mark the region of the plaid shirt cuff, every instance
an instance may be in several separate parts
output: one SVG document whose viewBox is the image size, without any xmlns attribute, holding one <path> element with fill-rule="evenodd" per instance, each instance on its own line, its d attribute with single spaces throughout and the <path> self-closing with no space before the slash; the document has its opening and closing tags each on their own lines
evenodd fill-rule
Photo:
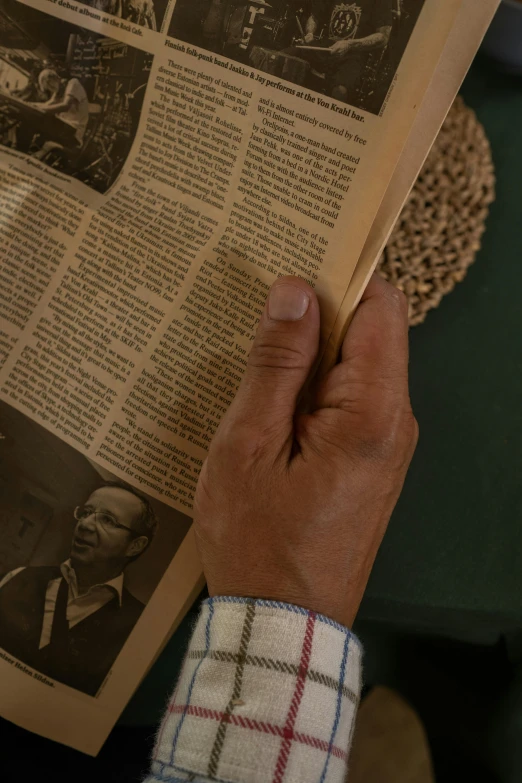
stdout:
<svg viewBox="0 0 522 783">
<path fill-rule="evenodd" d="M 361 684 L 361 647 L 357 638 L 342 626 L 325 617 L 295 606 L 271 601 L 225 597 L 217 597 L 204 602 L 182 669 L 181 675 L 159 731 L 149 781 L 223 781 L 238 783 L 339 783 L 345 779 L 352 732 Z"/>
</svg>

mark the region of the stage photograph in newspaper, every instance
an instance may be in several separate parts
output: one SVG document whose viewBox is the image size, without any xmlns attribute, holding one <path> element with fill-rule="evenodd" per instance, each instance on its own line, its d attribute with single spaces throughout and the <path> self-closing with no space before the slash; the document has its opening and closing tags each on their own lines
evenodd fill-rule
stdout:
<svg viewBox="0 0 522 783">
<path fill-rule="evenodd" d="M 159 31 L 163 21 L 167 4 L 167 0 L 79 0 L 84 4 L 94 9 L 102 14 L 109 14 L 119 18 L 127 22 L 145 27 L 153 31 Z"/>
<path fill-rule="evenodd" d="M 293 0 L 253 0 L 234 2 L 219 0 L 178 0 L 174 9 L 168 35 L 255 68 L 259 71 L 376 114 L 380 112 L 425 0 L 360 0 L 344 2 L 337 0 L 307 0 L 297 3 Z"/>
<path fill-rule="evenodd" d="M 27 154 L 103 193 L 113 184 L 125 161 L 135 137 L 153 56 L 128 45 L 67 23 L 12 0 L 0 1 L 0 144 Z"/>
<path fill-rule="evenodd" d="M 0 589 L 0 649 L 48 679 L 62 683 L 91 696 L 97 695 L 112 666 L 190 527 L 189 518 L 116 478 L 21 413 L 2 402 L 0 406 Z"/>
</svg>

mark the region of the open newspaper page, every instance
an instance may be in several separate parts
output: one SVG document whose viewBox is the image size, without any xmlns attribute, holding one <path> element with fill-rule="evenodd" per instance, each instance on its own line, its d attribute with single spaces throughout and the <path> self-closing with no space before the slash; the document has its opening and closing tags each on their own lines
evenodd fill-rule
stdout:
<svg viewBox="0 0 522 783">
<path fill-rule="evenodd" d="M 458 0 L 373 0 L 291 3 L 137 0 L 32 0 L 31 4 L 2 0 L 0 9 L 0 215 L 2 247 L 0 305 L 0 483 L 2 497 L 0 555 L 0 711 L 25 727 L 94 754 L 202 581 L 189 521 L 198 474 L 214 431 L 238 387 L 268 288 L 278 275 L 294 273 L 309 281 L 320 297 L 324 346 L 332 331 L 362 249 L 461 4 Z"/>
</svg>

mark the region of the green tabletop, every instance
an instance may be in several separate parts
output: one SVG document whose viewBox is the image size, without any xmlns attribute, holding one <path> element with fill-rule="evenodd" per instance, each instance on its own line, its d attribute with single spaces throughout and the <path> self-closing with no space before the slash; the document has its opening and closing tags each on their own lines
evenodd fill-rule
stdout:
<svg viewBox="0 0 522 783">
<path fill-rule="evenodd" d="M 497 199 L 491 210 L 481 252 L 465 280 L 411 334 L 411 389 L 413 406 L 420 425 L 420 441 L 406 484 L 378 557 L 360 615 L 359 629 L 364 641 L 368 621 L 378 621 L 410 632 L 439 634 L 487 643 L 502 633 L 522 628 L 522 321 L 521 310 L 522 282 L 522 138 L 522 80 L 502 75 L 490 61 L 477 58 L 461 90 L 466 102 L 477 111 L 491 141 L 497 176 Z M 178 629 L 122 716 L 126 723 L 153 723 L 158 718 L 177 673 L 195 615 L 195 608 Z"/>
<path fill-rule="evenodd" d="M 481 637 L 522 626 L 522 137 L 522 79 L 502 75 L 489 60 L 477 58 L 463 86 L 462 95 L 484 125 L 491 143 L 497 178 L 496 198 L 489 217 L 481 251 L 464 281 L 429 314 L 425 323 L 411 330 L 411 397 L 420 428 L 420 440 L 408 478 L 377 560 L 362 609 L 362 616 L 433 630 L 439 629 L 453 635 Z"/>
</svg>

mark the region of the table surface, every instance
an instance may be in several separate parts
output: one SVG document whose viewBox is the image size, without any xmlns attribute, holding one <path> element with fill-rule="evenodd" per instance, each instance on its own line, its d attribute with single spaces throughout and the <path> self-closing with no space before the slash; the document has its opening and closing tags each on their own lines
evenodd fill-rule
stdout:
<svg viewBox="0 0 522 783">
<path fill-rule="evenodd" d="M 399 622 L 411 622 L 457 630 L 460 625 L 497 629 L 522 627 L 522 287 L 522 79 L 501 74 L 488 59 L 477 58 L 461 90 L 464 100 L 475 110 L 490 139 L 497 178 L 496 202 L 492 205 L 480 253 L 464 281 L 429 314 L 424 324 L 411 330 L 410 384 L 413 408 L 420 424 L 420 440 L 407 481 L 377 560 L 361 615 Z"/>
<path fill-rule="evenodd" d="M 481 251 L 464 281 L 411 334 L 411 397 L 420 426 L 420 441 L 403 492 L 377 559 L 360 615 L 363 621 L 385 621 L 392 626 L 484 641 L 508 630 L 522 627 L 522 322 L 520 301 L 522 288 L 522 138 L 522 78 L 504 76 L 491 61 L 478 56 L 460 92 L 484 125 L 492 147 L 497 179 L 496 200 L 491 209 Z M 175 681 L 194 617 L 194 609 L 178 629 L 124 713 L 124 723 L 153 723 L 161 711 L 168 691 Z"/>
</svg>

